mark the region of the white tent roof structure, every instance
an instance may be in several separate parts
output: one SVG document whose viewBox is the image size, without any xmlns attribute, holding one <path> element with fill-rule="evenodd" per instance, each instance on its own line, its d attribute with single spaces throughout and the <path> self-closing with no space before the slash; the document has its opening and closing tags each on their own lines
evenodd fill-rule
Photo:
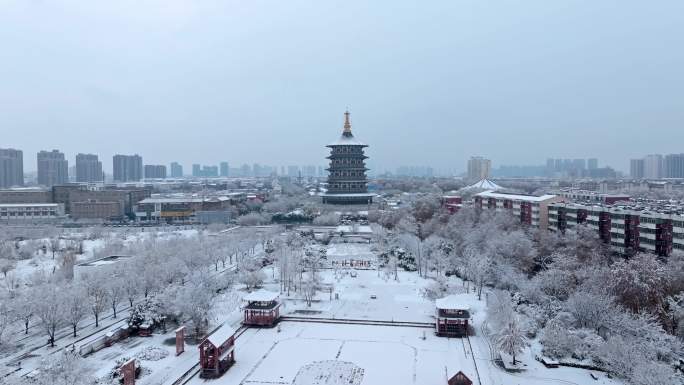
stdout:
<svg viewBox="0 0 684 385">
<path fill-rule="evenodd" d="M 478 189 L 494 191 L 503 189 L 504 188 L 500 186 L 493 182 L 488 179 L 483 179 L 469 186 L 465 187 L 460 190 L 465 190 Z"/>
</svg>

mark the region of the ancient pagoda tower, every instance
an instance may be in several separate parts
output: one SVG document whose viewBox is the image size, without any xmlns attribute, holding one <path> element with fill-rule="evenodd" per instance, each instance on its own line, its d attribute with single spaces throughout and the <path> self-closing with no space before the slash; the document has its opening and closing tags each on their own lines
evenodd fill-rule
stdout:
<svg viewBox="0 0 684 385">
<path fill-rule="evenodd" d="M 330 149 L 330 155 L 326 158 L 330 160 L 328 171 L 327 192 L 322 195 L 323 203 L 334 204 L 371 204 L 373 195 L 368 193 L 365 160 L 364 150 L 367 145 L 355 139 L 351 130 L 350 113 L 346 111 L 343 131 L 341 137 L 335 142 L 327 145 Z"/>
</svg>

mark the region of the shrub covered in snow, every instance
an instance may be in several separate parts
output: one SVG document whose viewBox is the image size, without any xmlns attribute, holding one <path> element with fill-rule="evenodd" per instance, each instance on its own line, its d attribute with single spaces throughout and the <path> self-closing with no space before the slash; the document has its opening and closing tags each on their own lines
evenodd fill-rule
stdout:
<svg viewBox="0 0 684 385">
<path fill-rule="evenodd" d="M 403 248 L 396 246 L 391 248 L 387 251 L 380 254 L 379 259 L 380 265 L 383 266 L 389 264 L 392 258 L 396 258 L 398 267 L 406 271 L 417 271 L 417 265 L 413 254 L 408 252 Z"/>
<path fill-rule="evenodd" d="M 158 361 L 165 358 L 169 355 L 168 351 L 162 348 L 158 347 L 151 346 L 145 348 L 136 354 L 136 358 L 140 360 L 149 361 Z"/>
<path fill-rule="evenodd" d="M 128 322 L 131 327 L 137 328 L 146 323 L 152 325 L 157 325 L 164 319 L 163 317 L 162 304 L 155 298 L 145 298 L 144 300 L 134 305 L 133 309 L 131 311 Z"/>
<path fill-rule="evenodd" d="M 447 280 L 442 277 L 437 277 L 436 279 L 430 282 L 427 286 L 422 289 L 422 295 L 426 298 L 432 300 L 439 298 L 441 298 L 445 296 L 448 290 Z"/>
</svg>

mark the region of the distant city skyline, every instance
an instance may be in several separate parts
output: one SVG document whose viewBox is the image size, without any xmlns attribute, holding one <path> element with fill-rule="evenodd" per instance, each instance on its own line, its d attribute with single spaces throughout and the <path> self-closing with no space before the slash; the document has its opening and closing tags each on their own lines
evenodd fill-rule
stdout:
<svg viewBox="0 0 684 385">
<path fill-rule="evenodd" d="M 521 169 L 548 168 L 548 162 L 552 160 L 568 162 L 583 162 L 579 168 L 584 169 L 596 168 L 599 163 L 601 168 L 609 167 L 626 176 L 631 176 L 634 165 L 634 160 L 643 158 L 646 162 L 645 170 L 644 177 L 653 179 L 675 175 L 674 171 L 668 174 L 665 170 L 665 158 L 669 156 L 679 160 L 680 153 L 665 154 L 661 153 L 626 159 L 624 164 L 616 165 L 606 164 L 599 157 L 577 158 L 547 158 L 531 164 L 518 164 L 511 162 L 496 163 L 491 161 L 491 170 L 508 169 Z M 377 170 L 371 160 L 369 163 L 371 167 L 370 175 L 390 174 L 401 176 L 431 176 L 468 175 L 468 156 L 462 159 L 454 159 L 454 164 L 449 167 L 441 167 L 425 164 L 416 165 L 403 163 L 399 163 Z M 303 164 L 280 163 L 268 164 L 256 162 L 231 162 L 224 159 L 214 163 L 208 162 L 199 163 L 202 167 L 206 166 L 217 169 L 210 171 L 211 176 L 216 171 L 216 176 L 226 176 L 225 171 L 230 176 L 236 176 L 236 170 L 240 170 L 247 166 L 251 170 L 254 165 L 268 168 L 278 175 L 290 175 L 292 166 L 303 169 L 309 167 L 319 168 L 327 166 L 324 158 L 317 163 Z M 78 157 L 86 155 L 93 156 L 96 167 L 100 167 L 106 178 L 113 178 L 114 170 L 114 163 L 105 161 L 114 158 L 100 155 L 80 152 L 76 154 L 66 154 L 59 149 L 68 164 L 79 166 Z M 165 166 L 167 170 L 171 170 L 173 164 L 179 165 L 183 176 L 192 176 L 192 165 L 199 164 L 195 162 L 187 163 L 171 160 L 154 163 Z M 24 174 L 37 174 L 37 167 L 32 167 L 34 157 L 27 158 L 24 154 L 23 165 Z M 68 172 L 77 172 L 76 166 L 71 166 Z M 145 156 L 141 154 L 145 165 L 150 164 Z M 313 173 L 307 172 L 304 174 L 318 176 L 319 172 Z M 69 174 L 69 178 L 76 180 L 78 176 Z M 656 166 L 655 160 L 656 156 L 661 157 Z M 167 178 L 175 175 L 168 171 Z M 501 176 L 500 173 L 494 172 L 492 176 Z M 144 179 L 144 169 L 140 175 Z M 16 147 L 14 150 L 25 152 Z"/>
</svg>

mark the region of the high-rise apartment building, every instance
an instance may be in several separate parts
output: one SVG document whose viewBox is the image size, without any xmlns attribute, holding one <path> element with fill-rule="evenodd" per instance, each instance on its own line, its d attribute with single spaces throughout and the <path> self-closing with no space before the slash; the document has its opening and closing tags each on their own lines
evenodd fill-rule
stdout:
<svg viewBox="0 0 684 385">
<path fill-rule="evenodd" d="M 192 164 L 192 176 L 195 177 L 201 177 L 202 175 L 201 165 L 199 164 Z"/>
<path fill-rule="evenodd" d="M 11 149 L 0 149 L 0 188 L 5 188 L 15 186 L 23 186 L 24 182 L 23 167 L 23 153 L 21 150 Z"/>
<path fill-rule="evenodd" d="M 119 182 L 140 181 L 143 177 L 143 166 L 142 157 L 136 154 L 134 155 L 122 155 L 118 154 L 113 156 L 113 177 L 114 181 Z"/>
<path fill-rule="evenodd" d="M 176 162 L 172 162 L 170 165 L 170 176 L 173 178 L 179 178 L 183 177 L 183 170 L 182 165 Z"/>
<path fill-rule="evenodd" d="M 287 171 L 287 176 L 292 178 L 297 177 L 299 176 L 300 172 L 299 166 L 288 166 Z"/>
<path fill-rule="evenodd" d="M 590 170 L 598 169 L 598 159 L 596 158 L 590 158 L 588 159 L 587 160 L 587 168 Z"/>
<path fill-rule="evenodd" d="M 644 178 L 649 179 L 658 179 L 663 177 L 663 159 L 662 155 L 658 154 L 649 154 L 644 159 Z"/>
<path fill-rule="evenodd" d="M 146 179 L 165 179 L 167 174 L 166 165 L 144 165 L 144 174 Z"/>
<path fill-rule="evenodd" d="M 679 154 L 669 154 L 665 156 L 664 161 L 664 173 L 666 178 L 684 178 L 684 152 Z"/>
<path fill-rule="evenodd" d="M 220 163 L 220 176 L 223 177 L 228 177 L 229 175 L 229 163 L 224 161 Z"/>
<path fill-rule="evenodd" d="M 631 159 L 630 162 L 630 176 L 635 179 L 643 179 L 645 174 L 645 159 Z"/>
<path fill-rule="evenodd" d="M 56 150 L 50 151 L 40 151 L 37 155 L 37 168 L 38 184 L 49 187 L 55 185 L 68 183 L 68 163 L 63 152 Z"/>
<path fill-rule="evenodd" d="M 471 157 L 468 161 L 468 178 L 471 180 L 480 180 L 489 178 L 491 170 L 491 160 L 482 157 L 477 156 Z"/>
<path fill-rule="evenodd" d="M 97 155 L 93 154 L 86 154 L 80 153 L 76 155 L 76 182 L 103 182 L 104 178 L 103 173 L 102 164 L 99 160 Z"/>
</svg>

